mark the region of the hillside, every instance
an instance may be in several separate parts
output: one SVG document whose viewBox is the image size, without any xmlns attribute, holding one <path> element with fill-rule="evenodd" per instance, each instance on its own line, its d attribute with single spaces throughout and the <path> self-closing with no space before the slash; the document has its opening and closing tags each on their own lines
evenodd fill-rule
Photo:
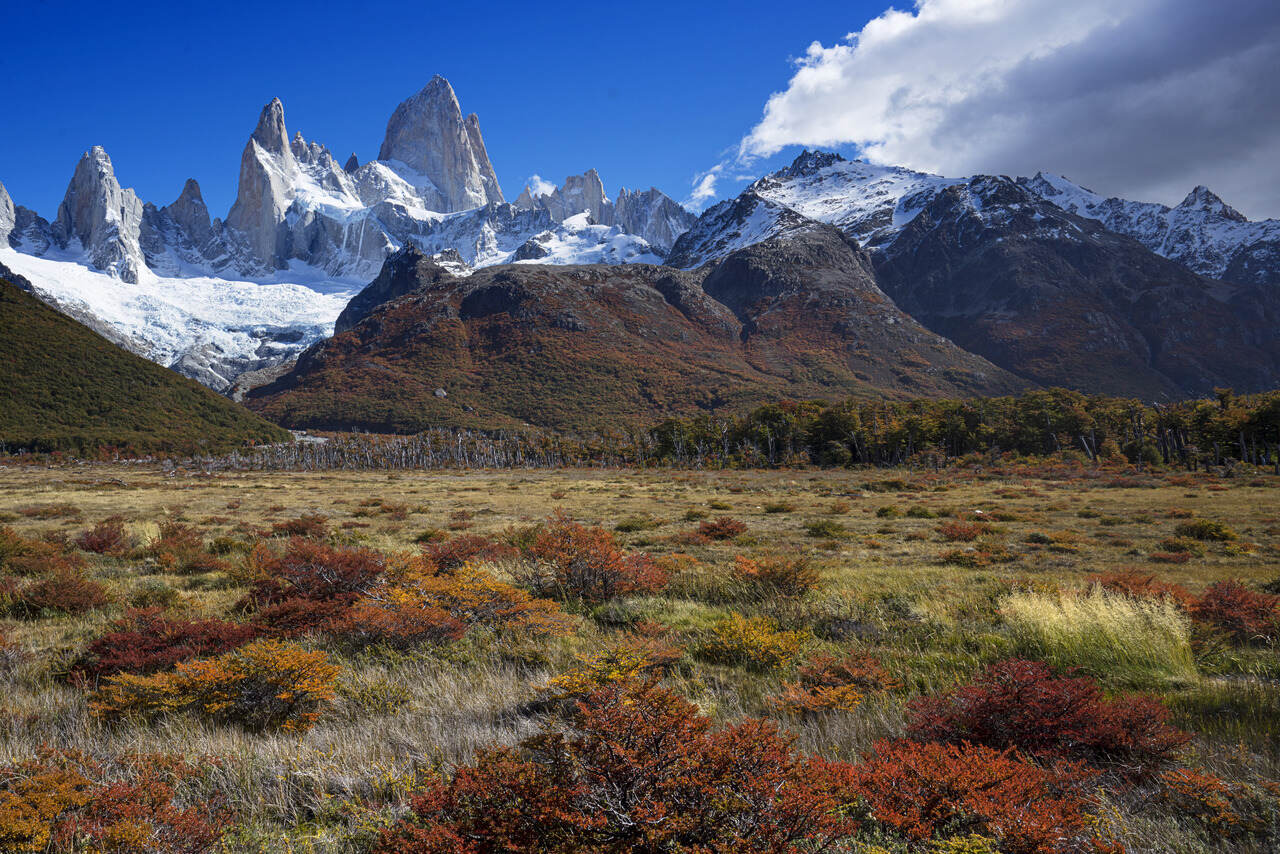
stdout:
<svg viewBox="0 0 1280 854">
<path fill-rule="evenodd" d="M 664 417 L 712 412 L 729 413 L 783 397 L 904 396 L 961 396 L 1010 392 L 1028 384 L 929 331 L 901 312 L 876 284 L 868 258 L 834 228 L 814 223 L 809 229 L 734 252 L 720 264 L 691 272 L 653 265 L 501 266 L 455 278 L 412 249 L 393 256 L 372 289 L 385 302 L 360 306 L 351 327 L 305 352 L 292 372 L 251 394 L 246 405 L 279 423 L 294 427 L 414 432 L 430 426 L 511 427 L 527 424 L 565 430 L 600 430 L 643 425 Z"/>
<path fill-rule="evenodd" d="M 289 435 L 196 382 L 121 349 L 88 328 L 54 310 L 6 280 L 0 279 L 0 414 L 0 443 L 8 450 L 22 449 L 86 453 L 109 446 L 141 453 L 167 451 L 185 452 L 231 448 L 249 441 L 281 441 Z"/>
</svg>

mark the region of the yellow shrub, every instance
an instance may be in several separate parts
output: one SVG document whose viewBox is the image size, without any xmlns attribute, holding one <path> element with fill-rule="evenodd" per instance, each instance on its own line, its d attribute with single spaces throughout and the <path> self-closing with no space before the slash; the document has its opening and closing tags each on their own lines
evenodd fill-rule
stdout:
<svg viewBox="0 0 1280 854">
<path fill-rule="evenodd" d="M 234 722 L 253 730 L 278 729 L 303 732 L 316 723 L 321 711 L 334 697 L 334 681 L 340 668 L 329 663 L 326 653 L 275 640 L 259 640 L 220 657 L 179 663 L 173 672 L 144 676 L 123 673 L 109 678 L 90 702 L 96 715 L 109 719 L 135 714 L 151 717 L 181 711 L 192 711 L 216 720 Z"/>
<path fill-rule="evenodd" d="M 8 852 L 43 852 L 47 850 L 53 825 L 61 813 L 83 806 L 88 800 L 89 781 L 74 771 L 58 769 L 46 769 L 7 785 L 0 793 L 0 850 Z"/>
<path fill-rule="evenodd" d="M 660 674 L 683 654 L 681 649 L 668 646 L 655 639 L 637 638 L 627 640 L 600 651 L 577 656 L 577 665 L 564 673 L 552 678 L 540 688 L 546 699 L 565 699 L 585 696 L 598 688 L 617 683 L 646 679 Z"/>
<path fill-rule="evenodd" d="M 801 656 L 808 636 L 803 632 L 778 630 L 766 619 L 758 617 L 748 618 L 736 612 L 717 622 L 704 636 L 698 648 L 699 656 L 714 663 L 727 664 L 738 664 L 757 669 L 773 669 L 790 665 Z"/>
<path fill-rule="evenodd" d="M 418 578 L 413 583 L 412 594 L 420 598 L 423 604 L 440 608 L 467 625 L 485 625 L 497 630 L 539 635 L 566 635 L 572 626 L 570 620 L 553 601 L 535 598 L 526 591 L 497 579 L 490 574 L 469 564 L 464 564 L 451 574 Z"/>
</svg>

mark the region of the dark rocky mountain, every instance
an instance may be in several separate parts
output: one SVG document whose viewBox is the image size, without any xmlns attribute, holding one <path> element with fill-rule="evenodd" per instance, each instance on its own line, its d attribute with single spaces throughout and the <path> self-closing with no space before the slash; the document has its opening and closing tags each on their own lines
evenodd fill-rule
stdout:
<svg viewBox="0 0 1280 854">
<path fill-rule="evenodd" d="M 581 431 L 619 428 L 669 416 L 733 410 L 775 399 L 881 394 L 896 396 L 996 394 L 1027 387 L 1028 383 L 957 347 L 909 318 L 877 286 L 868 257 L 836 229 L 812 222 L 808 228 L 748 247 L 696 272 L 651 265 L 505 266 L 487 268 L 465 277 L 451 276 L 417 251 L 393 255 L 371 288 L 369 300 L 350 313 L 355 324 L 304 352 L 293 371 L 248 396 L 249 407 L 288 426 L 411 431 L 438 424 L 492 427 L 526 424 Z"/>
<path fill-rule="evenodd" d="M 1199 276 L 1177 263 L 1152 253 L 1135 239 L 1110 232 L 1095 220 L 1070 214 L 1009 179 L 983 176 L 941 190 L 877 257 L 876 268 L 881 285 L 904 311 L 955 343 L 1037 383 L 1104 393 L 1156 398 L 1207 394 L 1220 385 L 1253 391 L 1280 386 L 1280 291 L 1268 286 L 1231 284 Z"/>
</svg>

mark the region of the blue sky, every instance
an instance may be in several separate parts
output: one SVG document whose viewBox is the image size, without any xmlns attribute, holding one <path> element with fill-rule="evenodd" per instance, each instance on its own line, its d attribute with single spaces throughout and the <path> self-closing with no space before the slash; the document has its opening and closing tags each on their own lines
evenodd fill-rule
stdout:
<svg viewBox="0 0 1280 854">
<path fill-rule="evenodd" d="M 213 215 L 225 215 L 234 197 L 239 158 L 261 108 L 273 95 L 282 98 L 289 131 L 326 144 L 342 162 L 354 150 L 363 162 L 375 156 L 394 106 L 440 72 L 454 84 L 464 112 L 476 112 L 504 192 L 513 199 L 531 173 L 555 181 L 595 166 L 609 189 L 657 186 L 678 199 L 687 199 L 695 174 L 715 163 L 760 117 L 767 96 L 785 87 L 795 58 L 814 40 L 835 41 L 883 10 L 883 2 L 812 2 L 790 9 L 773 2 L 519 3 L 62 3 L 25 1 L 6 8 L 6 48 L 0 52 L 0 79 L 6 80 L 0 148 L 0 178 L 16 201 L 52 218 L 80 154 L 94 143 L 106 147 L 122 183 L 158 205 L 174 200 L 187 177 L 197 178 Z"/>
<path fill-rule="evenodd" d="M 488 3 L 88 3 L 23 1 L 6 7 L 0 77 L 6 84 L 0 115 L 0 178 L 16 201 L 52 218 L 80 154 L 95 143 L 107 147 L 122 183 L 158 205 L 173 201 L 188 176 L 199 180 L 212 213 L 224 216 L 234 198 L 239 157 L 263 104 L 276 95 L 284 101 L 288 128 L 327 145 L 342 162 L 353 150 L 363 162 L 375 156 L 392 109 L 439 72 L 452 82 L 465 112 L 476 112 L 504 192 L 512 199 L 533 173 L 555 182 L 595 166 L 609 190 L 656 186 L 682 201 L 691 198 L 694 181 L 714 169 L 714 188 L 701 202 L 736 193 L 746 180 L 791 159 L 802 145 L 953 176 L 1057 172 L 1106 195 L 1176 204 L 1197 184 L 1207 185 L 1250 217 L 1280 216 L 1280 4 L 1272 0 L 899 0 L 812 0 L 808 2 Z"/>
</svg>

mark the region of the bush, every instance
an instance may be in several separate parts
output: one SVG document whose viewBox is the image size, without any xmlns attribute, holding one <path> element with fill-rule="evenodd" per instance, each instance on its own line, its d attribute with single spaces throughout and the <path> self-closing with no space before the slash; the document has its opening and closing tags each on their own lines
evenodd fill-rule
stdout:
<svg viewBox="0 0 1280 854">
<path fill-rule="evenodd" d="M 1237 539 L 1237 534 L 1221 522 L 1201 519 L 1182 523 L 1176 526 L 1175 534 L 1180 537 L 1186 537 L 1197 540 L 1208 541 L 1229 541 Z"/>
<path fill-rule="evenodd" d="M 1015 593 L 1000 600 L 1001 613 L 1018 648 L 1025 654 L 1064 669 L 1078 667 L 1091 674 L 1137 684 L 1170 679 L 1190 681 L 1196 676 L 1188 619 L 1172 601 L 1147 599 L 1140 600 L 1094 588 L 1084 595 L 1031 593 Z"/>
<path fill-rule="evenodd" d="M 467 626 L 441 608 L 423 604 L 418 598 L 402 593 L 394 593 L 381 602 L 361 601 L 333 621 L 328 629 L 329 633 L 349 647 L 359 649 L 376 644 L 403 651 L 421 646 L 434 646 L 458 640 L 467 631 Z"/>
<path fill-rule="evenodd" d="M 917 698 L 909 704 L 908 733 L 912 738 L 923 741 L 981 744 L 999 750 L 1010 748 L 1044 759 L 1073 759 L 1119 771 L 1127 776 L 1148 777 L 1172 761 L 1191 737 L 1169 725 L 1169 711 L 1155 698 L 1139 695 L 1123 695 L 1109 700 L 1092 679 L 1055 675 L 1044 663 L 1013 659 L 994 664 L 973 682 L 938 696 Z"/>
<path fill-rule="evenodd" d="M 1238 840 L 1253 836 L 1275 837 L 1280 831 L 1280 784 L 1269 781 L 1238 780 L 1228 781 L 1215 775 L 1185 768 L 1164 772 L 1160 778 L 1159 799 L 1174 810 L 1178 816 L 1190 816 L 1219 837 Z"/>
<path fill-rule="evenodd" d="M 768 670 L 788 666 L 800 658 L 808 636 L 801 632 L 779 631 L 768 620 L 758 617 L 748 618 L 735 612 L 717 622 L 700 638 L 697 648 L 698 656 L 713 663 L 729 665 L 741 665 L 753 669 Z"/>
<path fill-rule="evenodd" d="M 806 523 L 805 530 L 807 535 L 814 538 L 835 539 L 843 538 L 848 533 L 844 525 L 834 520 L 821 519 Z"/>
<path fill-rule="evenodd" d="M 148 545 L 147 551 L 165 571 L 183 574 L 196 574 L 223 570 L 227 567 L 222 561 L 208 552 L 200 532 L 193 527 L 176 521 L 161 522 L 159 536 Z"/>
<path fill-rule="evenodd" d="M 667 576 L 646 554 L 626 555 L 617 544 L 612 533 L 601 528 L 583 526 L 557 514 L 538 533 L 528 553 L 543 571 L 530 580 L 537 592 L 543 595 L 558 595 L 564 598 L 577 598 L 589 603 L 600 603 L 622 595 L 652 593 L 666 586 Z"/>
<path fill-rule="evenodd" d="M 869 655 L 850 654 L 842 659 L 827 653 L 822 653 L 812 657 L 799 671 L 799 683 L 784 683 L 782 693 L 772 701 L 776 707 L 788 714 L 804 715 L 830 711 L 850 711 L 859 705 L 866 692 L 886 690 L 896 684 L 875 658 Z"/>
<path fill-rule="evenodd" d="M 133 546 L 132 539 L 126 531 L 122 516 L 112 516 L 98 523 L 91 529 L 80 534 L 75 541 L 76 546 L 85 551 L 117 557 L 127 554 Z"/>
<path fill-rule="evenodd" d="M 727 540 L 732 539 L 746 532 L 748 526 L 742 521 L 726 516 L 721 516 L 714 520 L 701 522 L 697 530 L 698 534 L 710 540 Z"/>
<path fill-rule="evenodd" d="M 323 539 L 328 536 L 328 517 L 318 514 L 303 514 L 298 517 L 273 524 L 270 532 L 271 536 L 294 538 Z"/>
<path fill-rule="evenodd" d="M 14 585 L 0 594 L 6 603 L 9 613 L 20 618 L 33 619 L 48 613 L 79 615 L 105 606 L 111 601 L 105 586 L 73 570 L 61 569 L 48 576 L 19 585 Z"/>
<path fill-rule="evenodd" d="M 108 677 L 89 703 L 94 714 L 105 719 L 117 719 L 134 713 L 148 718 L 187 710 L 220 722 L 233 722 L 253 731 L 273 729 L 305 731 L 314 725 L 322 710 L 334 697 L 334 681 L 340 669 L 329 663 L 327 654 L 274 640 L 261 639 L 219 657 L 178 663 L 173 672 L 145 676 L 123 673 Z"/>
<path fill-rule="evenodd" d="M 1240 643 L 1269 643 L 1280 635 L 1280 597 L 1252 590 L 1236 579 L 1213 583 L 1198 600 L 1191 604 L 1189 611 L 1194 620 L 1224 632 Z"/>
<path fill-rule="evenodd" d="M 124 756 L 109 767 L 78 753 L 42 750 L 35 758 L 0 768 L 0 848 L 7 852 L 90 851 L 105 854 L 143 854 L 154 851 L 169 854 L 203 854 L 216 849 L 230 818 L 220 799 L 199 793 L 200 764 L 163 756 Z"/>
<path fill-rule="evenodd" d="M 540 690 L 543 699 L 551 700 L 582 699 L 598 689 L 630 681 L 644 682 L 664 675 L 671 666 L 682 658 L 683 650 L 665 643 L 661 637 L 632 636 L 594 653 L 577 655 L 577 664 L 569 670 L 552 678 Z"/>
<path fill-rule="evenodd" d="M 902 741 L 877 743 L 873 754 L 859 765 L 843 766 L 845 800 L 859 799 L 882 829 L 915 844 L 963 830 L 995 838 L 1003 854 L 1046 854 L 1094 850 L 1086 799 L 1080 791 L 1085 776 L 1074 769 L 1047 769 L 1021 760 L 1011 751 L 998 751 L 982 745 L 928 744 Z"/>
<path fill-rule="evenodd" d="M 947 550 L 941 554 L 940 559 L 942 563 L 972 568 L 981 568 L 990 566 L 994 564 L 1012 562 L 1017 556 L 1000 543 L 982 542 L 975 546 L 962 549 Z"/>
<path fill-rule="evenodd" d="M 426 577 L 413 582 L 412 589 L 424 605 L 439 608 L 467 626 L 483 625 L 500 632 L 534 635 L 565 635 L 570 629 L 570 620 L 553 601 L 536 599 L 524 590 L 501 581 L 480 569 L 465 565 L 451 575 Z"/>
<path fill-rule="evenodd" d="M 378 553 L 367 549 L 331 547 L 321 543 L 297 537 L 290 539 L 284 554 L 279 557 L 254 551 L 261 563 L 258 571 L 267 576 L 256 583 L 250 594 L 249 605 L 260 607 L 296 598 L 343 604 L 350 604 L 373 588 L 379 581 L 385 568 L 383 557 Z"/>
<path fill-rule="evenodd" d="M 327 601 L 294 596 L 264 606 L 254 614 L 251 624 L 262 634 L 270 637 L 294 639 L 327 633 L 335 623 L 342 619 L 352 605 L 342 601 Z"/>
<path fill-rule="evenodd" d="M 83 567 L 83 560 L 73 554 L 67 554 L 57 545 L 48 542 L 25 539 L 8 527 L 0 527 L 0 572 L 13 576 L 30 577 L 76 571 Z"/>
<path fill-rule="evenodd" d="M 740 555 L 735 558 L 733 573 L 736 580 L 747 584 L 763 593 L 791 597 L 801 596 L 817 588 L 821 582 L 821 576 L 808 557 L 802 554 L 787 556 L 776 554 L 768 554 L 751 558 Z"/>
<path fill-rule="evenodd" d="M 1088 577 L 1086 583 L 1114 593 L 1122 594 L 1135 599 L 1169 599 L 1185 609 L 1189 607 L 1194 598 L 1188 590 L 1180 585 L 1160 581 L 1151 573 L 1147 573 L 1135 568 L 1130 568 L 1121 571 L 1095 574 Z"/>
<path fill-rule="evenodd" d="M 186 621 L 171 619 L 158 609 L 134 611 L 112 624 L 108 633 L 91 642 L 71 667 L 70 675 L 77 680 L 87 680 L 95 684 L 102 678 L 119 673 L 148 674 L 168 670 L 181 661 L 222 654 L 245 644 L 257 634 L 255 627 L 218 620 Z"/>
<path fill-rule="evenodd" d="M 971 542 L 990 531 L 989 526 L 981 523 L 968 523 L 957 521 L 943 522 L 938 528 L 939 533 L 946 542 Z"/>
<path fill-rule="evenodd" d="M 425 545 L 422 552 L 429 565 L 437 572 L 450 573 L 469 562 L 495 562 L 515 558 L 519 554 L 515 548 L 478 535 L 459 535 L 442 542 L 430 542 Z"/>
<path fill-rule="evenodd" d="M 515 749 L 501 748 L 480 753 L 473 765 L 456 769 L 448 778 L 427 783 L 425 792 L 412 801 L 412 814 L 384 833 L 374 851 L 385 854 L 499 851 L 553 854 L 605 851 L 691 851 L 790 854 L 822 850 L 852 835 L 857 825 L 840 813 L 840 804 L 828 783 L 831 763 L 800 757 L 772 724 L 752 720 L 717 731 L 692 705 L 658 686 L 627 681 L 599 689 L 574 708 L 568 733 L 553 725 Z"/>
</svg>

